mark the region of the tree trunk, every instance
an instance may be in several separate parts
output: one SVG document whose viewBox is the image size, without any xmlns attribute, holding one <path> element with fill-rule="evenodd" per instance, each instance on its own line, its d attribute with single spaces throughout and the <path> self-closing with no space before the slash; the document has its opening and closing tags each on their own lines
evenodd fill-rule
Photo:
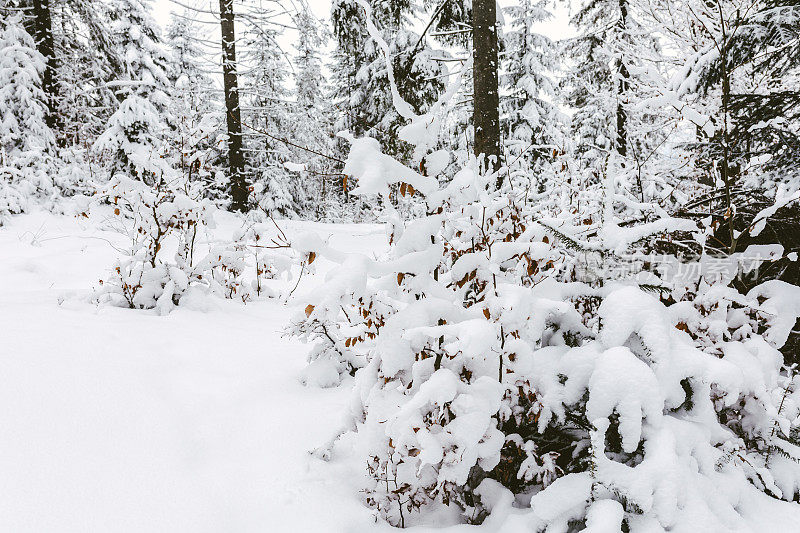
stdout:
<svg viewBox="0 0 800 533">
<path fill-rule="evenodd" d="M 46 123 L 60 140 L 61 121 L 58 111 L 58 86 L 56 80 L 58 69 L 58 63 L 55 54 L 50 4 L 49 0 L 33 0 L 34 24 L 34 33 L 37 49 L 45 58 L 46 64 L 42 79 L 42 88 L 46 96 L 48 109 Z"/>
<path fill-rule="evenodd" d="M 618 84 L 617 99 L 616 122 L 616 147 L 618 154 L 622 157 L 627 156 L 627 115 L 623 103 L 625 96 L 628 91 L 629 83 L 629 74 L 623 60 L 621 52 L 618 62 Z M 621 32 L 626 31 L 627 15 L 627 0 L 619 0 L 620 14 L 620 19 L 619 24 Z M 619 40 L 624 43 L 625 38 L 624 33 Z"/>
<path fill-rule="evenodd" d="M 228 135 L 229 181 L 232 201 L 231 208 L 241 212 L 247 211 L 248 205 L 248 186 L 244 171 L 244 162 L 242 146 L 242 129 L 236 66 L 233 0 L 220 0 L 220 16 L 222 40 L 222 54 L 226 111 Z"/>
<path fill-rule="evenodd" d="M 720 2 L 717 3 L 720 26 L 722 33 L 722 40 L 720 54 L 720 71 L 722 86 L 722 94 L 721 109 L 723 117 L 722 138 L 722 159 L 720 167 L 721 175 L 724 185 L 726 210 L 725 214 L 728 224 L 728 230 L 730 243 L 729 248 L 729 254 L 735 253 L 737 242 L 734 225 L 734 207 L 732 203 L 731 191 L 732 187 L 730 171 L 730 142 L 729 119 L 731 95 L 731 80 L 727 55 L 730 49 L 729 42 L 729 37 L 726 30 L 726 23 Z"/>
<path fill-rule="evenodd" d="M 484 155 L 487 171 L 495 171 L 500 165 L 500 134 L 498 80 L 498 43 L 496 23 L 496 0 L 473 0 L 473 32 L 474 88 L 473 92 L 474 112 L 473 116 L 475 145 L 474 150 L 476 156 Z M 498 189 L 502 184 L 503 177 L 498 175 L 497 182 Z"/>
</svg>

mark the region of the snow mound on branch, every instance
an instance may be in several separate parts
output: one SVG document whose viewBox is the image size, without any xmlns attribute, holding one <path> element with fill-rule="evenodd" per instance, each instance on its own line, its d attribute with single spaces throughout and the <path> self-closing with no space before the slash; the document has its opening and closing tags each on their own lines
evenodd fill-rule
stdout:
<svg viewBox="0 0 800 533">
<path fill-rule="evenodd" d="M 770 314 L 769 329 L 765 334 L 765 339 L 779 346 L 785 344 L 800 314 L 800 287 L 778 280 L 772 280 L 754 288 L 746 296 L 751 299 L 764 299 L 761 308 Z"/>
<path fill-rule="evenodd" d="M 366 137 L 357 139 L 345 132 L 340 132 L 339 136 L 348 140 L 351 144 L 350 152 L 342 173 L 358 178 L 358 186 L 351 191 L 355 194 L 364 195 L 376 194 L 389 195 L 389 185 L 395 183 L 407 183 L 411 185 L 418 191 L 426 195 L 435 191 L 438 187 L 438 182 L 434 178 L 423 176 L 404 165 L 390 156 L 382 153 L 378 141 L 372 138 Z"/>
</svg>

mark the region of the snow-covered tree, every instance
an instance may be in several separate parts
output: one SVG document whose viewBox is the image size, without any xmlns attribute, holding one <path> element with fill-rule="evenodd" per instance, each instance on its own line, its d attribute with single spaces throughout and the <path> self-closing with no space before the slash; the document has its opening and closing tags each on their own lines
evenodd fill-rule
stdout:
<svg viewBox="0 0 800 533">
<path fill-rule="evenodd" d="M 0 216 L 10 213 L 18 213 L 26 210 L 29 201 L 36 196 L 52 193 L 52 182 L 48 174 L 50 167 L 50 155 L 55 143 L 54 135 L 46 121 L 48 111 L 47 98 L 42 88 L 42 77 L 45 67 L 44 57 L 37 51 L 34 40 L 24 27 L 20 15 L 13 15 L 0 21 L 0 188 Z"/>
<path fill-rule="evenodd" d="M 61 131 L 63 145 L 79 149 L 85 149 L 91 145 L 105 128 L 108 119 L 118 103 L 113 90 L 105 84 L 115 78 L 113 64 L 116 60 L 116 53 L 100 45 L 77 14 L 67 11 L 64 15 L 56 18 L 55 36 L 59 59 L 58 81 L 61 87 L 59 91 L 60 97 L 58 109 L 63 124 Z M 107 29 L 95 22 L 102 38 L 110 37 Z M 96 19 L 101 19 L 100 12 L 95 12 Z"/>
<path fill-rule="evenodd" d="M 674 13 L 663 12 L 656 22 L 672 30 L 668 33 L 671 47 L 680 51 L 678 67 L 665 89 L 665 95 L 696 128 L 696 135 L 685 143 L 693 156 L 693 178 L 710 189 L 711 197 L 721 193 L 721 201 L 701 202 L 710 209 L 718 228 L 712 246 L 728 253 L 740 251 L 755 238 L 776 210 L 791 204 L 798 195 L 796 158 L 799 126 L 798 99 L 794 88 L 800 64 L 796 58 L 798 36 L 796 23 L 800 18 L 800 9 L 795 2 L 763 2 L 755 0 L 720 0 L 714 2 L 691 4 Z M 677 18 L 690 21 L 689 29 L 677 28 Z"/>
<path fill-rule="evenodd" d="M 571 127 L 577 161 L 582 168 L 588 169 L 595 181 L 605 174 L 604 167 L 612 151 L 624 166 L 632 167 L 635 160 L 646 160 L 654 148 L 659 145 L 662 126 L 639 105 L 651 86 L 662 84 L 660 69 L 662 56 L 659 52 L 659 45 L 651 30 L 640 24 L 640 5 L 630 0 L 589 0 L 583 3 L 571 21 L 578 31 L 578 35 L 564 42 L 571 64 L 564 82 L 566 103 L 574 110 Z"/>
<path fill-rule="evenodd" d="M 522 154 L 530 161 L 552 158 L 553 151 L 563 148 L 564 126 L 566 119 L 558 109 L 556 97 L 556 84 L 552 77 L 559 67 L 556 46 L 549 38 L 536 32 L 536 27 L 551 18 L 552 14 L 547 10 L 546 1 L 521 0 L 518 4 L 504 9 L 509 16 L 511 29 L 504 33 L 505 55 L 505 74 L 500 81 L 507 93 L 503 102 L 503 125 L 505 146 L 510 152 L 507 157 L 515 158 Z"/>
<path fill-rule="evenodd" d="M 302 10 L 294 19 L 298 33 L 295 46 L 296 56 L 294 60 L 295 70 L 295 87 L 296 100 L 299 107 L 308 109 L 320 106 L 323 99 L 325 85 L 320 56 L 320 50 L 328 40 L 324 28 L 309 10 Z"/>
<path fill-rule="evenodd" d="M 247 170 L 254 188 L 252 199 L 260 208 L 270 214 L 293 215 L 306 203 L 296 175 L 292 175 L 284 164 L 291 161 L 291 152 L 286 142 L 282 141 L 291 127 L 289 94 L 286 84 L 290 68 L 278 42 L 279 30 L 266 24 L 247 28 L 240 63 L 242 118 L 244 127 Z"/>
<path fill-rule="evenodd" d="M 393 108 L 386 63 L 367 29 L 362 6 L 355 0 L 338 0 L 332 4 L 331 18 L 337 45 L 335 56 L 336 62 L 333 79 L 338 94 L 337 109 L 341 118 L 336 128 L 349 130 L 359 135 L 367 134 L 379 140 L 389 153 L 406 156 L 407 146 L 398 140 L 397 132 L 403 121 Z M 399 2 L 385 0 L 372 3 L 373 22 L 391 48 L 393 73 L 397 81 L 398 92 L 419 112 L 424 112 L 435 101 L 442 89 L 443 65 L 435 60 L 434 50 L 412 30 L 414 18 L 420 13 L 420 6 L 409 0 Z"/>
<path fill-rule="evenodd" d="M 292 137 L 302 148 L 293 148 L 293 162 L 302 164 L 304 169 L 301 173 L 302 187 L 310 204 L 304 209 L 307 214 L 314 213 L 315 218 L 323 216 L 323 208 L 329 208 L 333 203 L 342 201 L 338 194 L 340 188 L 334 181 L 335 168 L 330 164 L 334 161 L 326 157 L 333 146 L 333 122 L 334 110 L 325 95 L 331 90 L 322 72 L 322 63 L 319 50 L 324 46 L 328 38 L 327 31 L 307 9 L 300 12 L 294 19 L 298 30 L 294 63 L 295 92 L 295 102 L 292 113 Z"/>
<path fill-rule="evenodd" d="M 222 157 L 222 148 L 218 139 L 222 133 L 222 111 L 213 97 L 213 81 L 204 71 L 204 52 L 198 43 L 199 33 L 188 13 L 181 15 L 173 14 L 170 24 L 167 28 L 165 40 L 171 54 L 169 75 L 173 91 L 171 99 L 171 113 L 174 117 L 176 129 L 172 136 L 177 157 L 176 166 L 189 180 L 202 182 L 206 196 L 218 199 L 223 196 L 224 185 L 218 177 L 222 170 L 218 164 Z"/>
<path fill-rule="evenodd" d="M 165 159 L 165 131 L 175 124 L 169 113 L 167 62 L 166 53 L 159 43 L 158 29 L 150 14 L 149 3 L 145 0 L 113 0 L 108 7 L 108 14 L 112 39 L 119 57 L 115 79 L 110 82 L 120 102 L 119 107 L 110 118 L 106 129 L 94 144 L 97 151 L 107 151 L 113 154 L 112 174 L 120 172 L 149 181 L 159 179 L 169 166 Z"/>
</svg>

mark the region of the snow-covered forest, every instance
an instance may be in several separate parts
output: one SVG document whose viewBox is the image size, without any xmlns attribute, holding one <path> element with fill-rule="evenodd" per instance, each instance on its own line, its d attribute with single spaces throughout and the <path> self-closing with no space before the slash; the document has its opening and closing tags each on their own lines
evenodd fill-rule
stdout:
<svg viewBox="0 0 800 533">
<path fill-rule="evenodd" d="M 0 0 L 0 531 L 271 531 L 570 532 L 800 532 L 800 0 L 329 0 Z"/>
</svg>

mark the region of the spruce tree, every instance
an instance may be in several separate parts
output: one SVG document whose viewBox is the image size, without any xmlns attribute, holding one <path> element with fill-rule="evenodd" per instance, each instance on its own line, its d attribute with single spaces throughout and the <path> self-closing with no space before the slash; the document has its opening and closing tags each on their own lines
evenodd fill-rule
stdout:
<svg viewBox="0 0 800 533">
<path fill-rule="evenodd" d="M 293 161 L 303 164 L 304 170 L 301 174 L 301 185 L 310 204 L 307 208 L 306 214 L 313 212 L 315 217 L 323 217 L 323 207 L 339 202 L 340 198 L 327 198 L 340 188 L 330 181 L 335 177 L 330 164 L 332 160 L 317 154 L 327 154 L 332 144 L 333 128 L 332 109 L 325 99 L 325 93 L 327 82 L 322 72 L 322 66 L 319 51 L 327 41 L 325 29 L 308 10 L 303 10 L 294 19 L 298 32 L 294 62 L 295 102 L 292 112 L 292 137 L 302 146 L 313 151 L 295 148 L 292 152 Z"/>
<path fill-rule="evenodd" d="M 53 184 L 48 174 L 50 167 L 50 155 L 55 145 L 54 136 L 47 122 L 49 109 L 47 95 L 43 89 L 43 77 L 46 67 L 46 59 L 37 51 L 35 41 L 23 25 L 21 16 L 17 13 L 0 20 L 0 216 L 10 213 L 18 213 L 26 210 L 29 200 L 37 195 L 50 193 Z"/>
<path fill-rule="evenodd" d="M 715 247 L 726 253 L 742 251 L 752 236 L 757 237 L 769 217 L 758 215 L 775 201 L 780 205 L 798 190 L 797 179 L 800 167 L 797 162 L 800 145 L 800 93 L 797 88 L 800 60 L 798 56 L 800 5 L 792 0 L 745 1 L 731 0 L 692 3 L 685 8 L 686 16 L 692 22 L 690 32 L 673 32 L 673 46 L 683 52 L 684 60 L 667 89 L 706 121 L 697 128 L 696 138 L 687 144 L 694 156 L 696 178 L 702 184 L 718 190 L 723 200 L 702 204 L 712 208 L 718 228 Z"/>
<path fill-rule="evenodd" d="M 188 180 L 203 182 L 205 195 L 218 199 L 224 196 L 221 183 L 217 183 L 216 176 L 219 170 L 219 161 L 222 157 L 216 140 L 222 132 L 222 112 L 213 96 L 213 81 L 203 70 L 203 52 L 198 43 L 199 34 L 191 18 L 186 13 L 182 16 L 174 13 L 166 32 L 166 43 L 171 51 L 169 76 L 173 89 L 171 114 L 175 117 L 176 130 L 172 135 L 177 166 Z"/>
<path fill-rule="evenodd" d="M 393 107 L 385 61 L 367 31 L 363 10 L 356 0 L 337 0 L 333 3 L 331 18 L 337 45 L 335 56 L 335 75 L 333 80 L 339 94 L 337 105 L 343 118 L 338 126 L 345 127 L 358 136 L 369 135 L 379 140 L 388 152 L 403 157 L 408 157 L 408 147 L 397 138 L 397 131 L 403 122 Z M 419 35 L 412 30 L 414 19 L 421 8 L 411 0 L 394 1 L 385 0 L 373 3 L 373 22 L 391 48 L 392 64 L 400 95 L 418 112 L 424 112 L 436 99 L 443 88 L 442 77 L 445 71 L 441 64 L 433 60 L 432 51 L 424 40 L 420 42 Z"/>
<path fill-rule="evenodd" d="M 263 210 L 271 214 L 288 215 L 297 214 L 305 200 L 296 177 L 291 175 L 284 163 L 292 159 L 289 147 L 283 140 L 291 126 L 289 94 L 286 84 L 290 67 L 278 43 L 280 33 L 275 26 L 265 23 L 247 26 L 243 38 L 243 52 L 240 63 L 242 119 L 246 135 L 244 144 L 247 155 L 246 170 L 249 180 L 254 186 L 253 201 Z M 260 14 L 265 22 L 270 17 L 267 10 Z"/>
<path fill-rule="evenodd" d="M 165 130 L 175 124 L 169 113 L 169 81 L 167 75 L 167 57 L 159 41 L 158 28 L 149 13 L 150 5 L 146 0 L 114 0 L 109 6 L 108 13 L 112 39 L 118 51 L 119 62 L 116 79 L 109 83 L 113 88 L 120 102 L 119 108 L 110 118 L 106 129 L 95 144 L 96 149 L 113 152 L 112 174 L 121 173 L 150 182 L 157 181 L 168 168 L 168 163 L 162 158 L 166 148 Z"/>
<path fill-rule="evenodd" d="M 575 154 L 583 168 L 591 167 L 595 181 L 603 174 L 608 156 L 613 153 L 623 164 L 633 157 L 630 149 L 640 131 L 637 127 L 647 120 L 635 106 L 644 89 L 651 81 L 649 77 L 654 65 L 658 65 L 658 45 L 653 36 L 642 30 L 634 4 L 629 0 L 588 0 L 573 17 L 571 23 L 578 29 L 578 35 L 564 43 L 572 64 L 564 84 L 566 103 L 575 110 L 572 120 L 572 135 L 576 143 Z M 647 59 L 655 59 L 655 63 L 647 64 Z"/>
<path fill-rule="evenodd" d="M 505 54 L 504 71 L 501 81 L 507 94 L 502 101 L 504 142 L 511 158 L 522 156 L 536 166 L 541 161 L 552 159 L 554 150 L 563 146 L 563 130 L 565 119 L 556 102 L 556 83 L 552 77 L 558 68 L 556 45 L 547 37 L 535 31 L 536 26 L 552 18 L 552 14 L 548 11 L 546 1 L 520 0 L 518 4 L 505 9 L 509 17 L 510 30 L 504 34 Z"/>
</svg>

